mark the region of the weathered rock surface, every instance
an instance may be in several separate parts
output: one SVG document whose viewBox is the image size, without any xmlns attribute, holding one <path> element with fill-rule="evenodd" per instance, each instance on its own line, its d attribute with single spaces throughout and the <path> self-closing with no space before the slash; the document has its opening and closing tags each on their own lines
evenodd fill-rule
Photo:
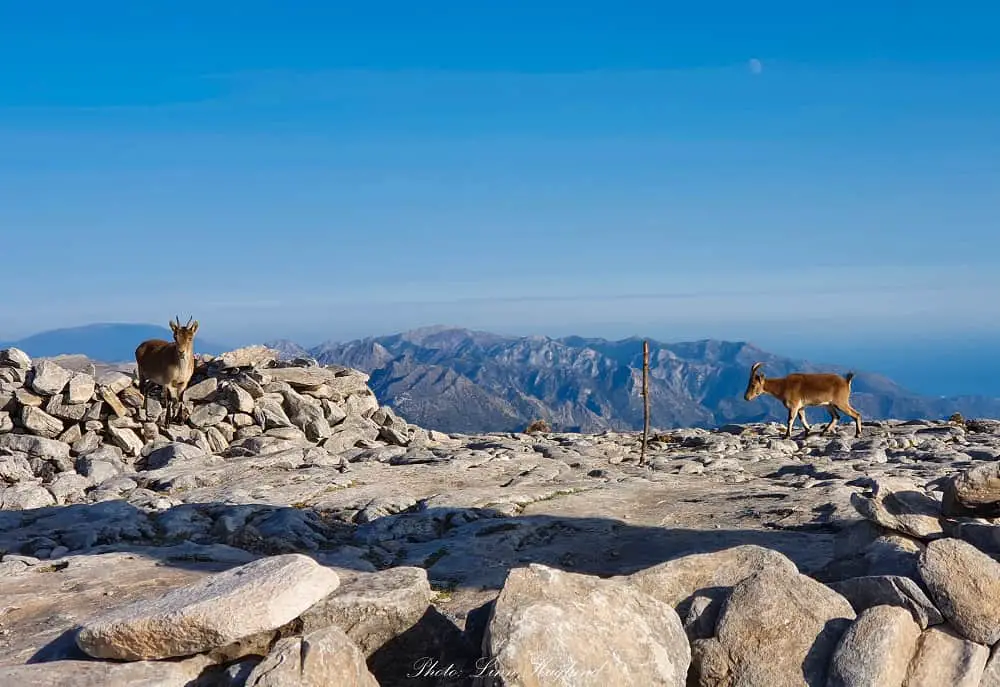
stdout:
<svg viewBox="0 0 1000 687">
<path fill-rule="evenodd" d="M 864 609 L 843 636 L 832 657 L 827 687 L 900 687 L 906 678 L 908 666 L 916 650 L 921 631 L 911 614 L 899 606 L 877 605 Z"/>
<path fill-rule="evenodd" d="M 642 591 L 674 607 L 681 605 L 692 595 L 698 593 L 713 598 L 728 592 L 731 587 L 756 573 L 767 569 L 776 568 L 791 574 L 799 573 L 795 564 L 779 552 L 755 545 L 746 545 L 730 548 L 719 552 L 688 555 L 635 573 L 628 577 L 629 582 Z"/>
<path fill-rule="evenodd" d="M 988 647 L 973 642 L 960 636 L 947 626 L 936 626 L 924 631 L 919 638 L 917 649 L 908 669 L 905 687 L 934 687 L 946 685 L 953 687 L 976 687 L 980 684 L 989 655 Z"/>
<path fill-rule="evenodd" d="M 1000 461 L 993 461 L 964 470 L 946 480 L 943 486 L 942 510 L 945 515 L 956 517 L 965 516 L 991 518 L 1000 517 Z"/>
<path fill-rule="evenodd" d="M 158 659 L 190 655 L 210 650 L 252 635 L 281 627 L 317 601 L 336 589 L 340 579 L 333 570 L 318 565 L 311 559 L 300 554 L 287 554 L 258 560 L 217 574 L 186 587 L 174 590 L 154 601 L 141 601 L 86 623 L 75 640 L 82 650 L 94 657 L 133 660 Z"/>
<path fill-rule="evenodd" d="M 1000 687 L 1000 651 L 994 648 L 988 660 L 978 687 Z"/>
<path fill-rule="evenodd" d="M 945 539 L 929 543 L 920 560 L 920 573 L 938 607 L 946 619 L 965 637 L 975 642 L 992 645 L 1000 641 L 1000 564 L 968 543 L 955 539 Z"/>
<path fill-rule="evenodd" d="M 0 666 L 22 664 L 32 657 L 49 660 L 90 658 L 77 647 L 73 634 L 80 624 L 138 600 L 152 600 L 166 592 L 191 583 L 220 570 L 253 560 L 252 554 L 225 546 L 202 546 L 186 544 L 179 546 L 137 547 L 131 552 L 94 552 L 84 555 L 68 556 L 52 562 L 25 555 L 5 554 L 0 562 L 0 591 L 4 612 L 0 618 Z"/>
<path fill-rule="evenodd" d="M 187 687 L 199 677 L 210 661 L 201 655 L 178 661 L 144 661 L 128 663 L 99 662 L 82 660 L 66 660 L 0 667 L 0 685 L 18 685 L 39 687 Z"/>
<path fill-rule="evenodd" d="M 943 534 L 941 519 L 941 504 L 907 480 L 893 478 L 874 481 L 871 495 L 857 494 L 852 495 L 852 502 L 863 516 L 888 529 L 919 538 L 932 538 Z"/>
<path fill-rule="evenodd" d="M 852 578 L 828 585 L 847 599 L 858 614 L 869 608 L 884 605 L 903 608 L 909 611 L 922 630 L 945 621 L 941 614 L 917 583 L 909 577 L 887 575 Z"/>
<path fill-rule="evenodd" d="M 758 572 L 734 586 L 719 617 L 714 638 L 695 640 L 694 656 L 697 684 L 706 687 L 717 685 L 822 685 L 826 683 L 831 658 L 844 633 L 856 616 L 847 600 L 823 585 L 803 575 L 775 567 Z"/>
<path fill-rule="evenodd" d="M 74 375 L 74 373 L 51 361 L 44 360 L 37 363 L 29 377 L 29 385 L 32 390 L 43 396 L 52 396 L 61 393 Z"/>
<path fill-rule="evenodd" d="M 677 614 L 671 607 L 623 583 L 563 572 L 536 564 L 511 571 L 496 601 L 484 640 L 490 666 L 482 684 L 492 686 L 576 684 L 581 685 L 663 686 L 683 687 L 690 661 L 690 648 Z"/>
<path fill-rule="evenodd" d="M 397 567 L 376 573 L 358 573 L 340 585 L 336 592 L 327 596 L 301 614 L 301 631 L 309 632 L 333 625 L 342 629 L 367 657 L 392 638 L 402 634 L 418 623 L 430 606 L 433 594 L 424 569 L 413 567 Z"/>
<path fill-rule="evenodd" d="M 379 687 L 378 683 L 367 668 L 364 655 L 343 631 L 334 625 L 296 637 L 285 638 L 279 641 L 268 656 L 253 669 L 246 682 L 246 687 L 327 687 L 333 685 L 340 687 Z"/>
</svg>

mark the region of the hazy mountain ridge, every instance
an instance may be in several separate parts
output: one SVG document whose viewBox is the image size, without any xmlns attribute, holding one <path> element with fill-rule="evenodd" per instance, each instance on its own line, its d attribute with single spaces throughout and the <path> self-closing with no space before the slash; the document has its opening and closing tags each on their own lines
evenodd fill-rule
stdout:
<svg viewBox="0 0 1000 687">
<path fill-rule="evenodd" d="M 446 431 L 518 431 L 535 418 L 545 418 L 557 429 L 593 432 L 608 429 L 639 429 L 642 422 L 641 375 L 642 339 L 634 338 L 613 341 L 597 338 L 510 337 L 458 328 L 430 327 L 397 334 L 342 342 L 327 342 L 307 350 L 289 341 L 271 342 L 287 356 L 308 355 L 325 364 L 340 364 L 366 371 L 377 397 L 413 423 Z M 780 376 L 796 370 L 847 372 L 847 368 L 782 357 L 762 350 L 747 342 L 704 340 L 669 344 L 650 340 L 650 401 L 653 426 L 662 428 L 785 419 L 785 410 L 770 397 L 747 403 L 742 397 L 751 363 L 764 360 L 766 375 Z M 936 398 L 913 393 L 882 375 L 855 370 L 854 403 L 867 419 L 891 417 L 901 419 L 946 417 L 956 412 L 979 417 L 1000 415 L 1000 399 L 977 397 Z M 828 419 L 824 410 L 807 410 L 810 421 Z"/>
<path fill-rule="evenodd" d="M 169 327 L 149 324 L 121 323 L 97 323 L 83 326 L 43 331 L 17 340 L 0 342 L 0 349 L 12 347 L 19 348 L 35 358 L 69 355 L 83 355 L 93 360 L 111 363 L 134 361 L 134 351 L 142 341 L 155 338 L 173 340 Z M 227 347 L 203 338 L 200 332 L 195 341 L 195 352 L 216 355 L 226 351 Z"/>
<path fill-rule="evenodd" d="M 323 363 L 335 363 L 365 371 L 379 400 L 420 426 L 448 431 L 514 431 L 540 417 L 564 430 L 638 429 L 642 423 L 641 382 L 641 339 L 514 337 L 437 325 L 390 335 L 339 342 L 327 342 L 308 349 L 288 339 L 268 342 L 286 357 L 311 357 Z M 784 409 L 770 397 L 747 404 L 742 398 L 749 368 L 755 360 L 764 360 L 767 375 L 779 376 L 795 370 L 847 372 L 843 366 L 817 364 L 775 355 L 746 342 L 706 340 L 666 344 L 651 340 L 651 406 L 653 427 L 714 426 L 726 423 L 784 419 Z M 866 418 L 944 418 L 956 412 L 973 417 L 1000 417 L 1000 399 L 975 396 L 942 398 L 917 394 L 878 374 L 856 369 L 854 403 Z M 0 348 L 17 346 L 36 358 L 78 354 L 106 363 L 130 362 L 138 342 L 150 338 L 170 338 L 168 328 L 145 324 L 98 324 L 43 332 L 17 341 L 0 343 Z M 197 337 L 195 345 L 197 353 L 218 354 L 231 348 Z M 807 410 L 810 421 L 826 421 L 825 410 Z"/>
</svg>

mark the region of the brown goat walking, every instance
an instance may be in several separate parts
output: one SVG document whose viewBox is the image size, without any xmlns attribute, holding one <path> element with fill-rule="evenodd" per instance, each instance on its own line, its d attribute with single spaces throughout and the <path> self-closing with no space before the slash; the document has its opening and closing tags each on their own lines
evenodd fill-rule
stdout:
<svg viewBox="0 0 1000 687">
<path fill-rule="evenodd" d="M 137 381 L 139 389 L 143 394 L 143 409 L 148 410 L 148 395 L 146 387 L 150 381 L 160 385 L 165 408 L 165 423 L 169 424 L 172 417 L 180 421 L 182 413 L 181 397 L 194 372 L 194 339 L 199 323 L 190 318 L 187 324 L 182 326 L 177 317 L 169 323 L 174 337 L 173 342 L 157 339 L 147 340 L 140 344 L 135 351 L 135 357 L 137 364 Z M 171 416 L 171 408 L 175 408 L 176 414 Z"/>
<path fill-rule="evenodd" d="M 853 408 L 850 403 L 851 383 L 855 375 L 851 372 L 844 376 L 830 373 L 793 373 L 781 378 L 766 379 L 764 375 L 758 371 L 763 363 L 757 361 L 751 369 L 750 378 L 744 397 L 745 401 L 750 401 L 764 393 L 768 393 L 783 403 L 789 412 L 785 438 L 790 438 L 795 419 L 799 417 L 807 435 L 811 429 L 805 418 L 804 407 L 821 406 L 827 408 L 832 420 L 822 430 L 821 434 L 826 434 L 836 425 L 840 418 L 838 409 L 852 417 L 856 425 L 856 437 L 862 434 L 862 419 L 860 413 Z"/>
</svg>

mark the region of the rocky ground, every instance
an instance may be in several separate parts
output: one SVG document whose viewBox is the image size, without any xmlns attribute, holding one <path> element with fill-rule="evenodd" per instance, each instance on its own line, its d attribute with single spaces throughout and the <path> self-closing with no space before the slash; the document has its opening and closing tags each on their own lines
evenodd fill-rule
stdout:
<svg viewBox="0 0 1000 687">
<path fill-rule="evenodd" d="M 1000 562 L 1000 471 L 1000 421 L 868 422 L 860 439 L 850 426 L 833 435 L 782 440 L 778 424 L 660 432 L 649 445 L 648 465 L 639 467 L 637 434 L 444 434 L 411 425 L 377 403 L 362 372 L 275 360 L 272 352 L 254 347 L 202 362 L 185 397 L 190 414 L 184 426 L 157 427 L 162 408 L 151 396 L 148 411 L 128 374 L 30 359 L 15 349 L 0 355 L 0 684 L 75 685 L 734 685 L 815 685 L 1000 686 Z"/>
</svg>

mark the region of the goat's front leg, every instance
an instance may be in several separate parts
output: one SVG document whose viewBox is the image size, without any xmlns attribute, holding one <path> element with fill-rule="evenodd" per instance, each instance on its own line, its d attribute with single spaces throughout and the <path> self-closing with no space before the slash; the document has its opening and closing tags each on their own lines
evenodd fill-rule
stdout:
<svg viewBox="0 0 1000 687">
<path fill-rule="evenodd" d="M 136 381 L 138 390 L 143 395 L 143 401 L 142 410 L 148 413 L 148 386 L 143 377 L 142 373 L 137 370 L 137 377 Z"/>
<path fill-rule="evenodd" d="M 799 407 L 793 406 L 788 406 L 788 418 L 786 432 L 784 436 L 785 439 L 790 439 L 795 420 L 797 416 L 799 411 Z"/>
<path fill-rule="evenodd" d="M 169 385 L 164 385 L 161 387 L 162 391 L 161 397 L 163 401 L 164 409 L 163 427 L 168 427 L 171 423 L 171 413 L 173 405 L 173 399 L 172 390 Z"/>
<path fill-rule="evenodd" d="M 830 422 L 826 425 L 822 431 L 822 434 L 826 435 L 836 426 L 839 420 L 839 415 L 836 409 L 833 405 L 828 406 L 828 411 L 830 415 Z"/>
<path fill-rule="evenodd" d="M 172 389 L 172 394 L 174 406 L 174 419 L 176 424 L 183 424 L 183 404 L 180 391 L 176 387 Z"/>
</svg>

